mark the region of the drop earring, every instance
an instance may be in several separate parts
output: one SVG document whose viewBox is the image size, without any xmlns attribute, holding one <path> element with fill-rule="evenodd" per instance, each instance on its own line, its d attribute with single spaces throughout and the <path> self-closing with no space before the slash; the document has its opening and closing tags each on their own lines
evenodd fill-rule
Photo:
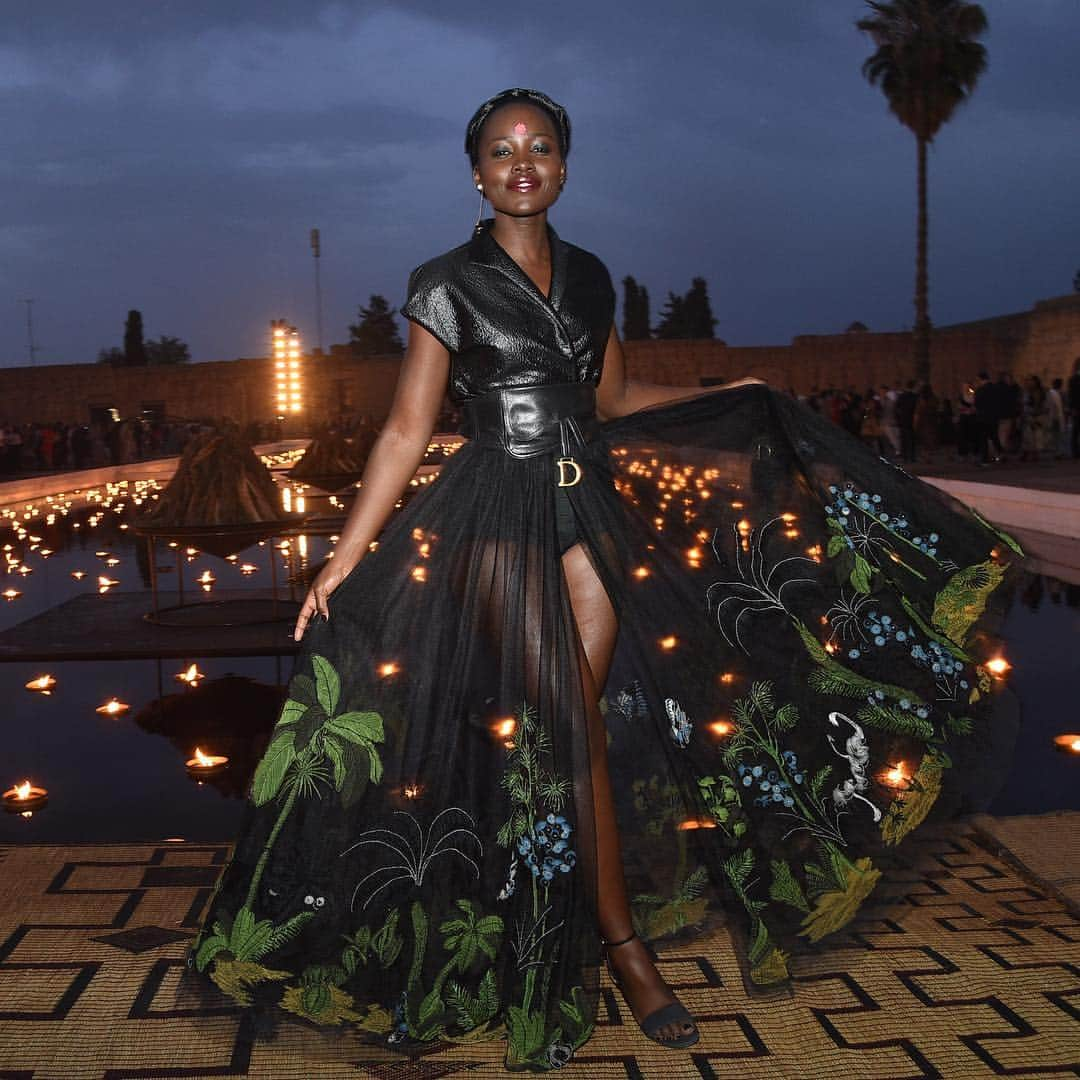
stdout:
<svg viewBox="0 0 1080 1080">
<path fill-rule="evenodd" d="M 481 231 L 481 221 L 484 201 L 483 186 L 479 182 L 476 186 L 477 190 L 480 191 L 480 201 L 477 219 L 474 228 L 474 235 Z"/>
</svg>

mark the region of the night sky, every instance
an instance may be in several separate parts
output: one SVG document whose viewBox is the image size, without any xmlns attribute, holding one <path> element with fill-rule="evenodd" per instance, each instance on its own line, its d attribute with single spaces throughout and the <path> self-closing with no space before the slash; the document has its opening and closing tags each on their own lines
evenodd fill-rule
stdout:
<svg viewBox="0 0 1080 1080">
<path fill-rule="evenodd" d="M 285 316 L 314 344 L 316 315 L 308 229 L 322 230 L 325 343 L 345 342 L 358 305 L 376 291 L 400 306 L 411 267 L 468 239 L 478 204 L 461 141 L 466 121 L 480 101 L 509 85 L 536 86 L 566 105 L 575 128 L 566 189 L 549 218 L 562 237 L 600 254 L 616 281 L 631 273 L 650 290 L 654 325 L 668 290 L 685 292 L 696 274 L 707 279 L 719 336 L 733 344 L 785 343 L 795 334 L 840 332 L 856 318 L 873 330 L 901 330 L 911 324 L 915 217 L 915 141 L 859 72 L 873 45 L 853 24 L 866 10 L 859 0 L 736 0 L 646 5 L 605 0 L 505 5 L 471 2 L 368 4 L 286 0 L 50 0 L 5 4 L 0 56 L 0 367 L 27 364 L 24 297 L 33 297 L 38 364 L 92 362 L 100 348 L 120 344 L 127 309 L 142 310 L 147 338 L 169 333 L 187 340 L 196 361 L 265 355 L 269 318 Z M 989 67 L 973 96 L 940 133 L 930 155 L 930 314 L 937 325 L 1026 309 L 1037 299 L 1069 292 L 1080 261 L 1080 63 L 1080 5 L 1074 0 L 988 0 Z"/>
</svg>

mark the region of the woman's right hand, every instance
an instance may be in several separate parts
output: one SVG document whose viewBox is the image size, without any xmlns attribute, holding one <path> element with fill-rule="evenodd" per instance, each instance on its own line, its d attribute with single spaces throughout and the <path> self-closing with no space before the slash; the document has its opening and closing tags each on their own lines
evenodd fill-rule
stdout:
<svg viewBox="0 0 1080 1080">
<path fill-rule="evenodd" d="M 294 640 L 299 641 L 303 635 L 310 620 L 319 615 L 329 620 L 328 598 L 347 576 L 351 571 L 352 567 L 345 564 L 344 560 L 333 558 L 323 568 L 315 578 L 302 604 L 294 630 Z"/>
</svg>

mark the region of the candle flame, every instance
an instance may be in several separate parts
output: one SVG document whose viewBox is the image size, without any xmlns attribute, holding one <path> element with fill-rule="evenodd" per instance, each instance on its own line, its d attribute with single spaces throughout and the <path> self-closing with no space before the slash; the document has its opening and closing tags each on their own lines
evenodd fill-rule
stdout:
<svg viewBox="0 0 1080 1080">
<path fill-rule="evenodd" d="M 497 722 L 495 726 L 495 731 L 500 737 L 507 738 L 511 737 L 516 732 L 516 720 L 511 717 Z"/>
<path fill-rule="evenodd" d="M 898 787 L 906 783 L 910 778 L 905 770 L 905 762 L 901 761 L 895 765 L 888 769 L 884 778 L 885 783 L 891 786 Z"/>
<path fill-rule="evenodd" d="M 1002 677 L 1006 672 L 1010 670 L 1012 665 L 1002 656 L 989 659 L 984 666 L 996 677 Z"/>
<path fill-rule="evenodd" d="M 733 726 L 728 720 L 718 720 L 713 722 L 709 726 L 711 731 L 715 734 L 721 736 L 728 736 L 733 730 Z"/>
<path fill-rule="evenodd" d="M 16 797 L 20 800 L 25 800 L 30 796 L 31 790 L 31 783 L 29 780 L 25 780 L 22 784 L 16 785 L 15 789 L 16 793 Z"/>
<path fill-rule="evenodd" d="M 669 635 L 659 640 L 660 647 L 665 650 L 671 650 L 677 645 L 677 638 L 673 635 Z"/>
<path fill-rule="evenodd" d="M 397 663 L 391 661 L 381 664 L 378 669 L 379 673 L 382 677 L 388 677 L 397 673 L 400 669 Z"/>
</svg>

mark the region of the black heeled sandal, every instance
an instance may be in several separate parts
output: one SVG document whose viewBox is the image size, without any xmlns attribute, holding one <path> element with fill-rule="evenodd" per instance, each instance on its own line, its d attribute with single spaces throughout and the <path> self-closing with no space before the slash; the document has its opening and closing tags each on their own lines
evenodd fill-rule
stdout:
<svg viewBox="0 0 1080 1080">
<path fill-rule="evenodd" d="M 640 1030 L 650 1039 L 663 1047 L 677 1049 L 686 1048 L 699 1042 L 700 1033 L 693 1017 L 680 1002 L 676 1001 L 652 1012 L 639 1023 Z M 658 1036 L 659 1030 L 670 1023 L 687 1024 L 693 1025 L 693 1030 L 673 1039 L 666 1039 Z M 609 953 L 605 950 L 605 962 L 610 976 L 616 987 L 622 990 L 622 982 L 613 967 Z M 638 937 L 634 931 L 630 936 L 620 941 L 612 942 L 601 940 L 606 950 L 625 944 Z M 648 944 L 643 942 L 651 958 L 655 961 L 655 954 Z"/>
</svg>

